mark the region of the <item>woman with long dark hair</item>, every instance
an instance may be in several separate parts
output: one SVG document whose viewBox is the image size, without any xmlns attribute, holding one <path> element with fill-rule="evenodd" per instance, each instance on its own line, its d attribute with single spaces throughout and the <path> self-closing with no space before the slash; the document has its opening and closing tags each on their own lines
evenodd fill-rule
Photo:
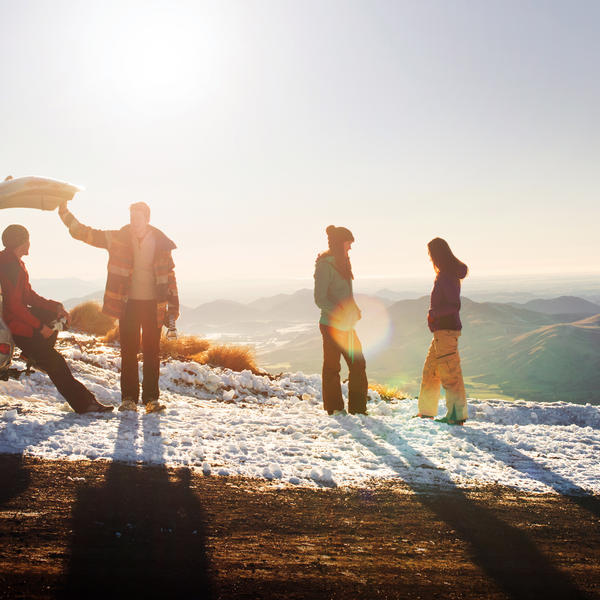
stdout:
<svg viewBox="0 0 600 600">
<path fill-rule="evenodd" d="M 348 413 L 353 414 L 366 414 L 367 389 L 366 364 L 359 339 L 354 329 L 356 323 L 362 316 L 353 296 L 353 276 L 348 253 L 354 240 L 352 233 L 346 228 L 329 225 L 326 230 L 329 249 L 318 256 L 316 261 L 314 295 L 315 302 L 321 310 L 320 327 L 323 339 L 323 349 L 324 357 L 322 375 L 322 394 L 324 409 L 331 415 L 335 411 L 344 409 L 340 380 L 341 356 L 345 359 L 349 369 L 348 400 Z"/>
<path fill-rule="evenodd" d="M 424 365 L 418 401 L 419 416 L 423 418 L 432 418 L 437 415 L 440 387 L 443 386 L 446 392 L 447 415 L 438 421 L 454 425 L 462 425 L 468 417 L 466 397 L 458 350 L 458 339 L 461 334 L 462 326 L 459 314 L 461 306 L 460 298 L 461 280 L 465 278 L 468 272 L 467 266 L 455 257 L 446 241 L 440 238 L 435 238 L 428 243 L 428 250 L 436 275 L 427 319 L 433 338 Z"/>
</svg>

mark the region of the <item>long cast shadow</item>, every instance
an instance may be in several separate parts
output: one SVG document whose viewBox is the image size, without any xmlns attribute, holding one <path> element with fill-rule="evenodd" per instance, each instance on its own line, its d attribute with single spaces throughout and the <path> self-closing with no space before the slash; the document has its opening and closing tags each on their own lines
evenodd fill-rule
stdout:
<svg viewBox="0 0 600 600">
<path fill-rule="evenodd" d="M 73 531 L 69 563 L 66 572 L 66 583 L 59 596 L 73 598 L 212 598 L 213 591 L 206 548 L 206 516 L 198 497 L 190 487 L 191 477 L 189 469 L 178 469 L 175 481 L 171 481 L 168 470 L 163 466 L 132 466 L 112 461 L 101 487 L 81 488 L 73 509 L 72 522 Z M 157 415 L 143 416 L 144 456 L 152 451 L 154 462 L 162 459 L 162 439 Z M 121 417 L 115 448 L 115 456 L 134 447 L 139 422 L 136 414 Z"/>
<path fill-rule="evenodd" d="M 434 469 L 439 483 L 452 493 L 442 494 L 407 482 L 417 494 L 415 498 L 459 534 L 470 545 L 473 561 L 481 567 L 509 597 L 518 600 L 529 600 L 533 598 L 579 599 L 588 597 L 575 584 L 568 575 L 560 571 L 537 547 L 526 533 L 498 518 L 492 510 L 472 500 L 455 484 L 447 473 L 425 457 L 403 440 L 399 443 L 388 442 L 398 453 L 391 453 L 390 448 L 383 445 L 365 431 L 349 425 L 346 418 L 337 418 L 338 422 L 355 439 L 401 475 L 403 470 L 398 466 L 399 459 L 408 462 L 411 467 Z M 375 434 L 394 441 L 398 436 L 397 432 L 386 424 L 371 417 L 364 421 L 368 428 L 369 422 L 376 424 Z M 462 577 L 457 569 L 456 577 Z"/>
<path fill-rule="evenodd" d="M 487 432 L 470 428 L 457 430 L 453 427 L 449 427 L 449 433 L 456 437 L 470 442 L 479 447 L 485 448 L 493 456 L 495 451 L 504 455 L 494 455 L 501 462 L 505 462 L 506 455 L 511 457 L 510 467 L 521 472 L 553 489 L 562 496 L 568 494 L 569 500 L 577 504 L 597 517 L 600 517 L 600 499 L 570 480 L 553 471 L 499 438 Z"/>
</svg>

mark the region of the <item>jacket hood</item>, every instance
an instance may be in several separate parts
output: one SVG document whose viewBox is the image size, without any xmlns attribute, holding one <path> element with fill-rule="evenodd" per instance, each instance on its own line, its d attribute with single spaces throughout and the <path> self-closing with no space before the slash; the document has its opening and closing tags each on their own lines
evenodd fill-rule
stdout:
<svg viewBox="0 0 600 600">
<path fill-rule="evenodd" d="M 466 276 L 468 272 L 468 268 L 465 264 L 461 263 L 457 266 L 456 272 L 456 276 L 460 279 L 464 279 Z"/>
<path fill-rule="evenodd" d="M 468 267 L 462 263 L 458 263 L 453 270 L 448 269 L 440 272 L 438 276 L 444 276 L 448 278 L 454 279 L 456 278 L 461 280 L 465 278 L 468 272 Z"/>
<path fill-rule="evenodd" d="M 339 269 L 338 265 L 337 265 L 335 256 L 328 251 L 326 251 L 318 256 L 315 263 L 315 266 L 318 266 L 319 264 L 326 263 L 340 275 L 344 279 L 351 281 L 353 278 L 350 268 L 350 277 Z"/>
</svg>

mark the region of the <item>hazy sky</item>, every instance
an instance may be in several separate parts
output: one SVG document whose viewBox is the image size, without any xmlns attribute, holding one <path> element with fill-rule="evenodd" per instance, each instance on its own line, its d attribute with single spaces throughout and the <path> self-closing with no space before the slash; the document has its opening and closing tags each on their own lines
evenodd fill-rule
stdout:
<svg viewBox="0 0 600 600">
<path fill-rule="evenodd" d="M 153 221 L 178 243 L 175 257 L 179 279 L 311 277 L 316 253 L 327 245 L 324 230 L 329 223 L 350 227 L 357 241 L 351 253 L 356 277 L 427 275 L 431 270 L 424 245 L 434 236 L 444 236 L 474 274 L 600 271 L 599 201 L 600 145 L 600 1 L 373 1 L 228 1 L 208 2 L 0 0 L 0 176 L 46 175 L 86 186 L 70 206 L 80 221 L 100 228 L 116 228 L 128 222 L 128 204 L 144 199 L 153 208 Z M 55 214 L 21 210 L 1 211 L 0 226 L 19 221 L 30 228 L 33 243 L 28 263 L 32 277 L 104 277 L 106 254 L 71 239 Z"/>
</svg>

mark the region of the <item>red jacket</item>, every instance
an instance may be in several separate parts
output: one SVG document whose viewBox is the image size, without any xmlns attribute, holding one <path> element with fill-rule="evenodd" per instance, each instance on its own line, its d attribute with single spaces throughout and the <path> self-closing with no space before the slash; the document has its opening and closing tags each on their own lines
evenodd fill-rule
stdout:
<svg viewBox="0 0 600 600">
<path fill-rule="evenodd" d="M 0 254 L 0 283 L 3 298 L 2 309 L 2 318 L 14 336 L 32 337 L 35 330 L 41 329 L 43 323 L 30 312 L 29 307 L 35 307 L 59 313 L 61 307 L 60 303 L 45 299 L 34 292 L 31 287 L 28 274 L 24 264 L 11 250 L 4 249 Z"/>
</svg>

